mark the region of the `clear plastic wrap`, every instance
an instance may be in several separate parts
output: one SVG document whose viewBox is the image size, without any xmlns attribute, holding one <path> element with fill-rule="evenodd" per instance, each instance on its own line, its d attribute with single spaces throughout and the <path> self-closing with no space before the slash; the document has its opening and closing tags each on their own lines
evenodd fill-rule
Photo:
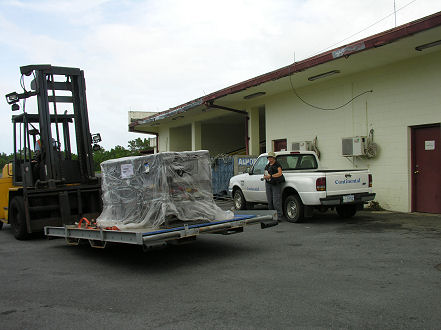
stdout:
<svg viewBox="0 0 441 330">
<path fill-rule="evenodd" d="M 188 221 L 211 221 L 232 219 L 235 215 L 230 211 L 224 211 L 215 204 L 212 194 L 212 178 L 209 152 L 203 150 L 191 152 L 167 152 L 150 155 L 123 158 L 105 161 L 101 165 L 102 175 L 103 210 L 97 221 L 99 227 L 110 227 L 115 226 L 121 229 L 130 229 L 148 227 L 157 228 L 168 225 L 175 220 Z"/>
</svg>

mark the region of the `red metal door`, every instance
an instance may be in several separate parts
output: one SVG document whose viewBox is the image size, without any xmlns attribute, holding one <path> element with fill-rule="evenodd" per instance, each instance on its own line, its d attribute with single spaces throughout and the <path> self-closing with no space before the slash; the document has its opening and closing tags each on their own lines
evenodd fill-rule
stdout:
<svg viewBox="0 0 441 330">
<path fill-rule="evenodd" d="M 412 203 L 412 210 L 418 212 L 437 213 L 441 213 L 441 156 L 440 125 L 426 127 L 416 127 L 412 128 L 412 179 L 413 186 Z"/>
<path fill-rule="evenodd" d="M 287 150 L 287 140 L 285 139 L 281 139 L 277 140 L 274 140 L 273 142 L 274 146 L 274 150 L 275 152 L 283 150 Z"/>
</svg>

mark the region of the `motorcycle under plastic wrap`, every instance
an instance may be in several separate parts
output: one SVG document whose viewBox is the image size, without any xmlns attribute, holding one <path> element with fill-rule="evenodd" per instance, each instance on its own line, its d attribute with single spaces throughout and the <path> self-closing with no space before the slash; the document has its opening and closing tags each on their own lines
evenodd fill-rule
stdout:
<svg viewBox="0 0 441 330">
<path fill-rule="evenodd" d="M 184 221 L 205 221 L 209 222 L 234 218 L 233 212 L 220 209 L 215 203 L 212 196 L 212 180 L 210 158 L 208 151 L 201 150 L 192 152 L 167 152 L 150 155 L 129 157 L 105 161 L 101 163 L 102 175 L 103 210 L 97 221 L 99 227 L 110 227 L 115 226 L 121 229 L 131 229 L 147 227 L 157 228 L 168 225 L 177 220 Z"/>
</svg>

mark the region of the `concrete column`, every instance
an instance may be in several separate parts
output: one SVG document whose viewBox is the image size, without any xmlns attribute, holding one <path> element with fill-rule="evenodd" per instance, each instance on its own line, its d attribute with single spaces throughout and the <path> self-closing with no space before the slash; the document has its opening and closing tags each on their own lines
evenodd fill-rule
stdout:
<svg viewBox="0 0 441 330">
<path fill-rule="evenodd" d="M 259 124 L 259 110 L 256 106 L 256 108 L 252 108 L 247 110 L 249 114 L 248 128 L 249 142 L 249 154 L 252 155 L 259 155 L 260 153 L 260 147 Z"/>
<path fill-rule="evenodd" d="M 158 149 L 160 149 L 156 152 L 162 151 L 160 152 L 169 151 L 170 151 L 170 129 L 168 128 L 163 128 L 159 130 L 159 134 L 157 138 L 158 138 L 159 144 Z"/>
<path fill-rule="evenodd" d="M 201 122 L 192 122 L 191 127 L 191 135 L 192 147 L 192 151 L 194 151 L 202 149 L 201 124 Z"/>
</svg>

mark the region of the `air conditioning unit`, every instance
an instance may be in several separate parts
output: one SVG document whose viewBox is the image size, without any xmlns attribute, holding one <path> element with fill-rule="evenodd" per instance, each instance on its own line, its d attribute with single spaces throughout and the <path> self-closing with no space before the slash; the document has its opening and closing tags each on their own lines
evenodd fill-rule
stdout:
<svg viewBox="0 0 441 330">
<path fill-rule="evenodd" d="M 300 141 L 298 142 L 294 142 L 293 141 L 291 150 L 294 151 L 311 151 L 312 149 L 312 141 Z"/>
<path fill-rule="evenodd" d="M 361 156 L 365 155 L 365 149 L 366 137 L 364 136 L 358 136 L 354 137 L 342 138 L 342 155 L 345 156 Z"/>
</svg>

